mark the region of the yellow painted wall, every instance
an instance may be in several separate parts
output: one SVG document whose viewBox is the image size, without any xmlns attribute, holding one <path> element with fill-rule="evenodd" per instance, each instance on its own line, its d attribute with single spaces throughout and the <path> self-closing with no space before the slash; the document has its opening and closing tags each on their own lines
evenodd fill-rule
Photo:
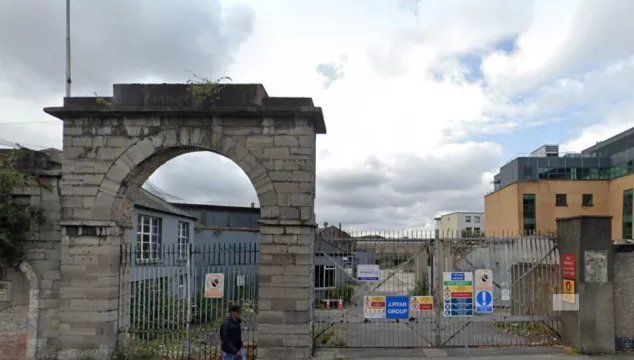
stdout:
<svg viewBox="0 0 634 360">
<path fill-rule="evenodd" d="M 508 233 L 515 234 L 519 233 L 521 214 L 521 197 L 518 203 L 517 182 L 504 188 L 489 194 L 485 196 L 485 224 L 486 234 L 493 236 L 500 236 Z"/>
<path fill-rule="evenodd" d="M 536 228 L 538 232 L 545 233 L 556 231 L 556 218 L 562 218 L 583 215 L 605 215 L 609 213 L 609 181 L 605 180 L 545 180 L 540 181 L 531 181 L 518 183 L 518 197 L 520 205 L 522 200 L 522 194 L 534 193 L 536 196 Z M 582 206 L 582 194 L 593 194 L 594 206 Z M 556 194 L 567 194 L 567 206 L 556 207 Z M 523 229 L 522 216 L 518 219 Z"/>
<path fill-rule="evenodd" d="M 622 201 L 623 191 L 634 187 L 634 173 L 610 181 L 606 180 L 545 180 L 517 182 L 485 196 L 485 217 L 487 234 L 498 234 L 512 232 L 519 234 L 523 233 L 522 199 L 524 194 L 536 194 L 536 228 L 539 233 L 556 232 L 556 219 L 581 215 L 607 215 L 612 216 L 612 238 L 616 240 L 622 239 Z M 582 206 L 582 194 L 594 193 L 594 206 L 590 207 Z M 555 198 L 558 193 L 566 193 L 568 206 L 557 207 Z"/>
<path fill-rule="evenodd" d="M 617 178 L 610 182 L 610 211 L 609 215 L 613 216 L 612 223 L 612 235 L 613 239 L 620 240 L 622 239 L 622 223 L 623 201 L 623 193 L 625 190 L 634 188 L 634 174 L 629 174 L 629 175 Z"/>
</svg>

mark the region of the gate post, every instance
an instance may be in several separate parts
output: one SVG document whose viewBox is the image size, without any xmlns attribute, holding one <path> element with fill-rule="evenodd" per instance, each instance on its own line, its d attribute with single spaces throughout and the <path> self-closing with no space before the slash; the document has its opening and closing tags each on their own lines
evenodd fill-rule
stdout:
<svg viewBox="0 0 634 360">
<path fill-rule="evenodd" d="M 433 265 L 434 267 L 433 272 L 435 276 L 433 289 L 433 293 L 435 306 L 435 346 L 440 347 L 442 343 L 441 334 L 441 328 L 443 316 L 444 303 L 443 302 L 443 274 L 445 267 L 445 259 L 444 240 L 437 237 L 434 241 L 434 258 Z"/>
<path fill-rule="evenodd" d="M 574 254 L 574 264 L 568 267 L 564 276 L 574 281 L 575 291 L 578 295 L 578 299 L 579 311 L 565 311 L 561 313 L 562 333 L 562 343 L 577 348 L 584 354 L 615 353 L 614 305 L 613 296 L 613 261 L 611 251 L 611 217 L 599 216 L 578 216 L 569 218 L 557 219 L 557 230 L 559 243 L 560 257 L 566 255 L 569 266 Z"/>
</svg>

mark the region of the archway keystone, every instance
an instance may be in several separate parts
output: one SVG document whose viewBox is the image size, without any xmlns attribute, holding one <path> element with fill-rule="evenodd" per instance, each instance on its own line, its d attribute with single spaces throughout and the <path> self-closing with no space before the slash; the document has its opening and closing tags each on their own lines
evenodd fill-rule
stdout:
<svg viewBox="0 0 634 360">
<path fill-rule="evenodd" d="M 209 102 L 193 99 L 186 84 L 115 84 L 112 98 L 64 98 L 64 107 L 46 108 L 45 112 L 64 120 L 64 143 L 62 175 L 62 243 L 61 288 L 73 288 L 72 296 L 61 299 L 60 323 L 61 359 L 82 356 L 105 357 L 115 348 L 118 329 L 120 260 L 119 253 L 129 221 L 135 192 L 156 169 L 170 159 L 188 152 L 205 150 L 218 153 L 234 161 L 247 175 L 255 188 L 261 205 L 260 246 L 259 310 L 257 344 L 259 358 L 309 358 L 312 344 L 313 263 L 315 174 L 315 135 L 326 133 L 321 109 L 314 106 L 311 98 L 277 98 L 268 96 L 262 85 L 226 85 L 220 91 L 218 99 Z M 80 255 L 99 255 L 96 263 L 86 264 Z"/>
</svg>

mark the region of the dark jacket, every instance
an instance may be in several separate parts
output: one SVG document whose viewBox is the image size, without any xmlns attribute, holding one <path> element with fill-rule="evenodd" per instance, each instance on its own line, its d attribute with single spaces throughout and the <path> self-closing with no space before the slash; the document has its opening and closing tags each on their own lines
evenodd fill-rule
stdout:
<svg viewBox="0 0 634 360">
<path fill-rule="evenodd" d="M 243 346 L 241 335 L 241 321 L 239 318 L 236 322 L 230 315 L 223 322 L 220 328 L 221 350 L 227 353 L 234 355 L 238 353 Z"/>
</svg>

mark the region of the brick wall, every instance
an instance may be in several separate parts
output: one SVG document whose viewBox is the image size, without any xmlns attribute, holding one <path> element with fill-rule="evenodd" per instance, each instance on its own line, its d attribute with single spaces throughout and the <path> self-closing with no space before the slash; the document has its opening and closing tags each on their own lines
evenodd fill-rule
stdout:
<svg viewBox="0 0 634 360">
<path fill-rule="evenodd" d="M 15 335 L 6 335 L 0 334 L 0 360 L 27 360 L 27 341 L 28 337 L 27 333 L 22 333 Z"/>
</svg>

